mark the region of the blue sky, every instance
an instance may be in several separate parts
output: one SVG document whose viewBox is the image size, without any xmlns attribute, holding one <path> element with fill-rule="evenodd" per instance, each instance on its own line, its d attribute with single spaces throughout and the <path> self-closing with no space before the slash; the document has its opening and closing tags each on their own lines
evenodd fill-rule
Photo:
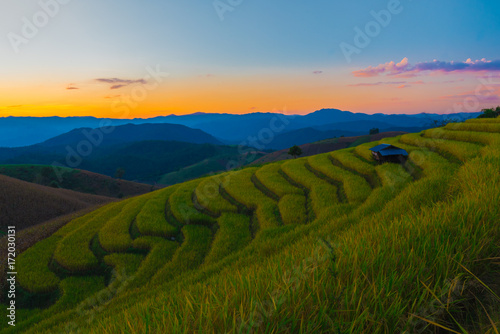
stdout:
<svg viewBox="0 0 500 334">
<path fill-rule="evenodd" d="M 12 33 L 22 37 L 23 17 L 33 22 L 33 16 L 42 10 L 41 3 L 52 4 L 58 0 L 27 1 L 8 0 L 0 5 L 1 34 L 0 87 L 12 91 L 11 99 L 0 100 L 0 112 L 14 114 L 6 108 L 9 104 L 43 106 L 43 112 L 50 112 L 50 106 L 64 106 L 85 108 L 83 100 L 89 100 L 88 110 L 98 114 L 104 97 L 94 82 L 95 78 L 121 78 L 128 80 L 143 78 L 146 67 L 159 64 L 170 73 L 169 79 L 138 109 L 137 113 L 171 111 L 186 113 L 200 111 L 217 112 L 217 101 L 207 101 L 206 111 L 201 104 L 193 106 L 181 100 L 161 102 L 161 96 L 172 94 L 183 95 L 182 90 L 192 86 L 191 98 L 208 99 L 203 92 L 219 88 L 239 96 L 246 89 L 250 92 L 268 83 L 272 91 L 282 79 L 285 87 L 276 94 L 277 101 L 264 103 L 256 108 L 263 111 L 286 104 L 281 101 L 286 94 L 303 92 L 305 100 L 317 98 L 318 104 L 291 103 L 290 109 L 303 113 L 320 106 L 336 108 L 326 96 L 317 95 L 319 90 L 339 91 L 341 87 L 361 82 L 352 75 L 353 71 L 406 58 L 412 63 L 430 62 L 434 59 L 445 62 L 484 59 L 491 61 L 500 59 L 500 19 L 500 3 L 493 1 L 435 1 L 401 0 L 398 6 L 401 10 L 359 54 L 353 54 L 351 63 L 347 62 L 339 46 L 343 42 L 353 44 L 355 26 L 363 29 L 373 18 L 370 11 L 378 12 L 387 8 L 391 1 L 307 1 L 220 0 L 233 10 L 224 12 L 222 21 L 212 1 L 197 1 L 67 0 L 32 39 L 18 46 L 18 53 L 12 46 Z M 232 97 L 221 95 L 221 112 L 249 112 L 234 100 L 234 108 L 227 104 Z M 72 92 L 75 96 L 68 96 L 64 88 L 70 84 L 80 87 L 89 87 L 86 92 Z M 21 91 L 31 91 L 38 88 L 46 97 L 30 96 L 23 102 Z M 252 96 L 257 106 L 259 97 L 268 102 L 273 98 L 262 93 Z M 476 78 L 462 73 L 464 80 L 473 86 Z M 425 106 L 426 111 L 440 111 L 441 106 Z M 358 91 L 360 95 L 372 96 L 374 91 Z M 352 105 L 356 111 L 376 112 Z M 350 99 L 340 103 L 346 110 Z M 295 88 L 290 85 L 291 80 L 298 82 Z M 213 83 L 206 83 L 207 78 L 213 78 Z M 449 93 L 444 86 L 442 95 Z M 314 73 L 324 76 L 318 80 Z"/>
</svg>

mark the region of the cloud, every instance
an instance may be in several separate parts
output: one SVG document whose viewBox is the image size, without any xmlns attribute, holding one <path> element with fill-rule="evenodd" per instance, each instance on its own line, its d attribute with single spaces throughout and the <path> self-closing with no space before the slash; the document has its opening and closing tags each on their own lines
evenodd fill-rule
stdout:
<svg viewBox="0 0 500 334">
<path fill-rule="evenodd" d="M 147 84 L 147 81 L 143 79 L 132 80 L 128 79 L 112 78 L 96 78 L 95 81 L 103 83 L 111 84 L 110 89 L 117 89 L 133 84 L 138 83 L 143 84 Z"/>
<path fill-rule="evenodd" d="M 399 89 L 408 88 L 406 87 L 411 87 L 411 85 L 404 84 L 397 87 Z"/>
<path fill-rule="evenodd" d="M 74 86 L 73 82 L 72 84 L 71 82 L 66 88 L 66 90 L 74 90 L 79 89 L 78 87 Z"/>
<path fill-rule="evenodd" d="M 353 87 L 367 86 L 371 86 L 388 85 L 397 85 L 404 84 L 407 82 L 403 81 L 398 81 L 394 82 L 385 82 L 367 83 L 363 83 L 347 85 Z"/>
<path fill-rule="evenodd" d="M 454 100 L 459 99 L 463 100 L 470 99 L 476 99 L 482 102 L 493 102 L 500 101 L 500 89 L 494 90 L 496 89 L 484 89 L 486 90 L 474 91 L 470 91 L 458 94 L 452 95 L 441 96 L 440 99 L 449 100 Z"/>
<path fill-rule="evenodd" d="M 316 74 L 322 74 L 323 72 L 324 71 L 316 70 L 318 71 L 314 71 L 311 73 Z"/>
<path fill-rule="evenodd" d="M 462 82 L 466 80 L 463 78 L 462 78 L 455 80 L 451 80 L 443 81 L 443 83 L 451 83 Z"/>
<path fill-rule="evenodd" d="M 412 65 L 409 63 L 408 58 L 404 58 L 401 62 L 397 63 L 393 61 L 375 66 L 370 66 L 364 69 L 352 72 L 355 77 L 373 77 L 381 75 L 386 75 L 404 78 L 414 77 L 423 72 L 438 73 L 438 74 L 456 72 L 475 72 L 500 71 L 500 60 L 486 60 L 485 58 L 473 61 L 469 58 L 464 62 L 448 62 L 435 60 L 431 62 L 423 62 Z"/>
<path fill-rule="evenodd" d="M 397 63 L 393 61 L 384 64 L 380 64 L 374 67 L 370 66 L 367 68 L 353 72 L 353 75 L 357 77 L 372 77 L 387 73 L 392 74 L 398 74 L 403 72 L 409 65 L 408 58 L 404 58 L 401 62 Z"/>
<path fill-rule="evenodd" d="M 111 99 L 121 97 L 121 95 L 117 94 L 119 95 L 108 95 L 103 98 L 107 99 Z"/>
</svg>

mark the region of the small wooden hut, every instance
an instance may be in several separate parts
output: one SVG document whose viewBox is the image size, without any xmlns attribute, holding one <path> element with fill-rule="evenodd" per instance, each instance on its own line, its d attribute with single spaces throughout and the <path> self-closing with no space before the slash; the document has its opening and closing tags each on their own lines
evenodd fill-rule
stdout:
<svg viewBox="0 0 500 334">
<path fill-rule="evenodd" d="M 405 150 L 390 144 L 381 144 L 371 148 L 370 149 L 375 160 L 381 163 L 385 162 L 404 163 L 408 157 L 408 153 Z"/>
</svg>

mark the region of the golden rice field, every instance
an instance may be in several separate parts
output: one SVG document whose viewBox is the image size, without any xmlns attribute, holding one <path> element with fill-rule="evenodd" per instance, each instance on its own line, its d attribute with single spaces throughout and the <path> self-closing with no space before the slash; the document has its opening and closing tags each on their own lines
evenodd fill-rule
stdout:
<svg viewBox="0 0 500 334">
<path fill-rule="evenodd" d="M 107 205 L 73 220 L 17 257 L 16 327 L 9 327 L 5 320 L 0 323 L 0 333 L 350 333 L 499 333 L 500 324 L 500 128 L 497 120 L 477 119 L 422 132 L 381 140 L 408 150 L 410 160 L 405 164 L 376 164 L 368 149 L 378 143 L 367 143 L 354 148 L 233 171 L 191 181 Z M 6 294 L 2 291 L 2 309 L 6 309 Z"/>
</svg>

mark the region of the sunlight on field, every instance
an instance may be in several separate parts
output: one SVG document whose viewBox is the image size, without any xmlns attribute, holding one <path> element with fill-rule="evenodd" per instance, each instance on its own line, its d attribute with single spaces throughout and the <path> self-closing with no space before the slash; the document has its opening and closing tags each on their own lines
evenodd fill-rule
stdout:
<svg viewBox="0 0 500 334">
<path fill-rule="evenodd" d="M 463 332 L 494 333 L 494 308 L 500 301 L 495 293 L 498 286 L 487 288 L 482 284 L 498 281 L 499 230 L 500 212 L 500 127 L 498 122 L 481 119 L 382 140 L 408 150 L 410 159 L 404 164 L 376 164 L 368 148 L 379 143 L 367 143 L 354 148 L 229 172 L 183 183 L 108 205 L 68 223 L 51 236 L 37 243 L 18 257 L 19 306 L 16 329 L 0 324 L 1 333 L 28 332 L 50 333 L 81 330 L 86 333 L 207 333 L 218 332 L 247 333 L 308 332 L 327 333 L 401 333 L 432 332 L 434 323 Z"/>
</svg>

